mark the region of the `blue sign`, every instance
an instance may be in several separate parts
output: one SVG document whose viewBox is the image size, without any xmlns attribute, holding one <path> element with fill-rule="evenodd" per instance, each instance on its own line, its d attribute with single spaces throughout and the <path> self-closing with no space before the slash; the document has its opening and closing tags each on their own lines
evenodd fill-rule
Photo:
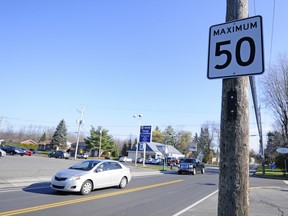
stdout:
<svg viewBox="0 0 288 216">
<path fill-rule="evenodd" d="M 152 126 L 140 126 L 140 135 L 139 142 L 151 142 L 151 132 Z"/>
</svg>

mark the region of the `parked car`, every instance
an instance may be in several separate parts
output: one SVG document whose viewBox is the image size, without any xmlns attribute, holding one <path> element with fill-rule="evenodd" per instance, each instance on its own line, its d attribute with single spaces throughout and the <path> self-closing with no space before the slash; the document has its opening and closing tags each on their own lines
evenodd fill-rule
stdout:
<svg viewBox="0 0 288 216">
<path fill-rule="evenodd" d="M 150 157 L 149 157 L 145 159 L 145 162 L 146 164 L 150 164 L 151 163 L 153 159 Z"/>
<path fill-rule="evenodd" d="M 33 149 L 29 149 L 32 153 L 33 154 L 40 154 L 40 152 L 38 151 Z"/>
<path fill-rule="evenodd" d="M 4 150 L 0 149 L 0 157 L 2 157 L 6 155 L 6 152 Z"/>
<path fill-rule="evenodd" d="M 186 173 L 190 174 L 195 175 L 197 171 L 200 171 L 203 175 L 205 172 L 205 164 L 200 161 L 200 160 L 193 158 L 184 158 L 180 160 L 180 163 L 178 167 L 178 174 Z"/>
<path fill-rule="evenodd" d="M 20 148 L 24 151 L 25 155 L 30 156 L 32 155 L 32 151 L 28 150 L 30 149 Z"/>
<path fill-rule="evenodd" d="M 14 155 L 18 155 L 18 154 L 22 156 L 25 154 L 24 150 L 23 150 L 20 148 L 16 146 L 2 146 L 1 149 L 4 150 L 7 154 Z"/>
<path fill-rule="evenodd" d="M 140 158 L 142 157 L 138 158 L 137 159 L 137 163 L 143 163 L 144 158 Z"/>
<path fill-rule="evenodd" d="M 122 162 L 132 162 L 133 161 L 132 158 L 130 158 L 126 156 L 123 156 L 119 158 L 119 161 Z"/>
<path fill-rule="evenodd" d="M 166 162 L 168 166 L 172 164 L 173 166 L 177 166 L 175 165 L 179 164 L 179 160 L 175 157 L 167 157 L 166 160 Z"/>
<path fill-rule="evenodd" d="M 153 159 L 151 162 L 151 164 L 162 164 L 162 159 L 158 158 L 157 159 Z"/>
<path fill-rule="evenodd" d="M 125 188 L 127 184 L 131 181 L 131 174 L 130 169 L 121 163 L 117 161 L 111 160 L 85 160 L 78 163 L 67 169 L 61 171 L 57 173 L 52 177 L 51 184 L 51 188 L 55 190 L 61 191 L 72 192 L 79 192 L 83 195 L 87 195 L 93 190 L 99 188 L 103 188 L 117 186 L 120 188 Z"/>
<path fill-rule="evenodd" d="M 81 154 L 77 154 L 77 158 L 82 159 L 88 159 L 89 157 L 89 153 L 83 153 Z"/>
<path fill-rule="evenodd" d="M 58 158 L 62 158 L 69 159 L 70 157 L 70 153 L 64 151 L 58 150 L 60 151 L 54 151 L 49 153 L 48 156 L 50 159 L 51 157 Z"/>
</svg>

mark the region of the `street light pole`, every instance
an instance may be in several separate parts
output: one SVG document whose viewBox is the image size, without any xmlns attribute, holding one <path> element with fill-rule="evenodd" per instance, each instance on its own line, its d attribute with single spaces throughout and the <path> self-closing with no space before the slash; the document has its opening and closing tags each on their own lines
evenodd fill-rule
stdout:
<svg viewBox="0 0 288 216">
<path fill-rule="evenodd" d="M 80 120 L 76 120 L 78 121 L 78 129 L 77 140 L 75 149 L 74 158 L 76 161 L 77 155 L 79 142 L 80 136 L 80 131 L 81 125 L 83 122 L 83 116 L 84 108 L 82 105 L 81 109 L 80 114 L 81 112 L 80 116 Z"/>
<path fill-rule="evenodd" d="M 101 152 L 101 148 L 102 134 L 102 128 L 101 126 L 99 131 L 100 135 L 100 141 L 99 148 L 98 157 L 100 160 Z"/>
<path fill-rule="evenodd" d="M 141 119 L 143 115 L 141 114 L 136 114 L 138 115 L 133 115 L 133 118 L 138 118 L 138 127 L 137 142 L 136 146 L 135 159 L 135 166 L 137 166 L 138 151 L 138 146 L 140 138 L 140 131 Z"/>
</svg>

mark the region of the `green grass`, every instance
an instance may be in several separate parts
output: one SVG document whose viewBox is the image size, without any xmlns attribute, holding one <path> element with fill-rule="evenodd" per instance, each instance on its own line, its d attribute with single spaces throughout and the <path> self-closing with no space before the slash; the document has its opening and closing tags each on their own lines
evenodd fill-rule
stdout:
<svg viewBox="0 0 288 216">
<path fill-rule="evenodd" d="M 265 166 L 265 174 L 263 177 L 263 171 L 262 166 L 258 166 L 258 168 L 255 174 L 256 176 L 268 178 L 279 179 L 288 179 L 288 173 L 286 173 L 286 177 L 284 174 L 282 170 L 278 168 L 275 168 L 273 171 L 270 167 L 269 169 L 269 166 Z"/>
</svg>

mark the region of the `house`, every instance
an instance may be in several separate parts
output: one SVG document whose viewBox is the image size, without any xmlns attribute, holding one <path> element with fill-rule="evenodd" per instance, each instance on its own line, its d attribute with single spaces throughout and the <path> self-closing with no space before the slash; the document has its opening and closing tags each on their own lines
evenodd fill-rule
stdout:
<svg viewBox="0 0 288 216">
<path fill-rule="evenodd" d="M 51 144 L 51 140 L 45 140 L 47 141 L 40 142 L 39 145 L 38 150 L 43 151 L 45 151 L 54 150 L 54 146 Z M 67 140 L 66 143 L 66 147 L 67 149 L 71 148 L 72 143 L 71 142 Z"/>
<path fill-rule="evenodd" d="M 31 139 L 27 139 L 29 140 L 25 140 L 19 143 L 24 144 L 35 144 L 36 146 L 37 142 L 36 142 Z"/>
<path fill-rule="evenodd" d="M 38 150 L 43 151 L 48 151 L 53 149 L 53 147 L 51 143 L 51 140 L 45 140 L 47 141 L 43 141 L 39 143 L 39 145 Z"/>
<path fill-rule="evenodd" d="M 161 143 L 153 142 L 149 142 L 145 143 L 141 143 L 137 145 L 139 145 L 137 158 L 144 158 L 144 151 L 145 153 L 145 158 L 149 157 L 154 158 L 164 158 L 165 153 L 166 155 L 166 157 L 176 157 L 177 159 L 185 156 L 174 147 L 170 145 L 166 145 Z M 135 145 L 132 149 L 127 151 L 128 153 L 128 157 L 134 159 L 135 159 L 136 155 L 136 147 Z"/>
<path fill-rule="evenodd" d="M 87 144 L 84 142 L 79 142 L 78 145 L 77 150 L 77 154 L 81 154 L 87 152 L 85 151 Z M 75 155 L 75 152 L 77 143 L 72 143 L 71 146 L 71 155 Z"/>
</svg>

